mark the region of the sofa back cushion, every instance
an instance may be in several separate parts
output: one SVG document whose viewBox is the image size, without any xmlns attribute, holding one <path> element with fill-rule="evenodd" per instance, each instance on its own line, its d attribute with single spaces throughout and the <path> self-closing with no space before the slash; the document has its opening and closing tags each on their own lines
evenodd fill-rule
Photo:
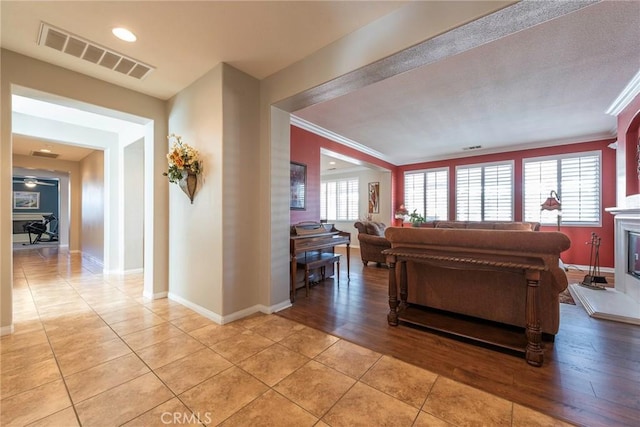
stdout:
<svg viewBox="0 0 640 427">
<path fill-rule="evenodd" d="M 384 232 L 386 228 L 385 224 L 377 222 L 369 221 L 365 222 L 365 226 L 366 234 L 377 236 L 384 236 Z"/>
<path fill-rule="evenodd" d="M 434 228 L 477 229 L 503 230 L 526 231 L 539 231 L 539 223 L 531 222 L 521 222 L 499 221 L 434 221 Z"/>
</svg>

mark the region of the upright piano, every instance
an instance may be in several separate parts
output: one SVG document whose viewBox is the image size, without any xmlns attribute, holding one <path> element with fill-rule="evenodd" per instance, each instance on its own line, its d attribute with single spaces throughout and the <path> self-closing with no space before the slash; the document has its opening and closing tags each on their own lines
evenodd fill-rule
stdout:
<svg viewBox="0 0 640 427">
<path fill-rule="evenodd" d="M 334 246 L 346 244 L 347 266 L 347 275 L 349 278 L 350 264 L 350 233 L 338 230 L 331 224 L 323 224 L 312 222 L 303 222 L 291 226 L 290 243 L 290 299 L 293 304 L 295 300 L 297 273 L 298 256 L 307 252 L 314 251 L 333 250 Z"/>
</svg>

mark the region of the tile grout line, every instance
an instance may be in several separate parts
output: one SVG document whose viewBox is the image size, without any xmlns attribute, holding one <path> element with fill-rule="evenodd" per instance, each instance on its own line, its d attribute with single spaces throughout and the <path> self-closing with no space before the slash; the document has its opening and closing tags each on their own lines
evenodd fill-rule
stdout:
<svg viewBox="0 0 640 427">
<path fill-rule="evenodd" d="M 69 390 L 66 380 L 59 363 L 57 355 L 54 349 L 40 312 L 38 305 L 33 295 L 33 292 L 27 276 L 24 271 L 24 269 L 21 265 L 21 269 L 25 278 L 35 308 L 38 315 L 38 319 L 40 322 L 45 333 L 46 338 L 60 375 L 62 381 L 65 388 L 66 393 L 79 426 L 83 426 L 81 422 L 74 403 Z M 59 412 L 61 412 L 57 411 L 42 418 L 40 420 Z M 76 293 L 78 292 L 72 287 Z M 65 282 L 68 283 L 65 278 Z"/>
</svg>

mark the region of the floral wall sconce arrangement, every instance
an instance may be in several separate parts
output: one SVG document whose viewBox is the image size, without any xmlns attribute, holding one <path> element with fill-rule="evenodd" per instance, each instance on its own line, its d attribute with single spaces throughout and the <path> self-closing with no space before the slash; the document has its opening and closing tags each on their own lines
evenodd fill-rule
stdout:
<svg viewBox="0 0 640 427">
<path fill-rule="evenodd" d="M 198 175 L 202 172 L 202 162 L 199 158 L 199 154 L 197 150 L 182 141 L 182 137 L 173 133 L 167 137 L 169 141 L 174 141 L 171 150 L 167 155 L 168 163 L 168 171 L 162 174 L 168 177 L 170 183 L 177 183 L 181 189 L 189 198 L 192 205 L 194 196 L 196 191 Z"/>
</svg>

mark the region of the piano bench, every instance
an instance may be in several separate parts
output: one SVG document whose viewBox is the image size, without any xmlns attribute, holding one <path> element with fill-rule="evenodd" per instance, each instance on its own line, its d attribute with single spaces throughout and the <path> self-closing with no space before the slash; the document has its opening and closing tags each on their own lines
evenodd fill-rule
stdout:
<svg viewBox="0 0 640 427">
<path fill-rule="evenodd" d="M 337 279 L 339 285 L 340 275 L 340 254 L 330 253 L 315 253 L 313 254 L 305 254 L 305 256 L 297 260 L 297 264 L 304 267 L 305 272 L 304 276 L 306 292 L 306 296 L 309 296 L 309 292 L 310 288 L 309 283 L 309 271 L 320 267 L 322 279 L 324 282 L 325 276 L 325 272 L 326 266 L 337 262 Z"/>
</svg>

